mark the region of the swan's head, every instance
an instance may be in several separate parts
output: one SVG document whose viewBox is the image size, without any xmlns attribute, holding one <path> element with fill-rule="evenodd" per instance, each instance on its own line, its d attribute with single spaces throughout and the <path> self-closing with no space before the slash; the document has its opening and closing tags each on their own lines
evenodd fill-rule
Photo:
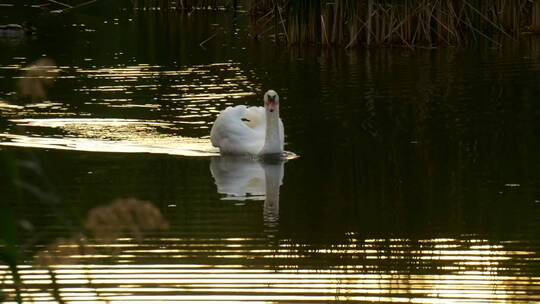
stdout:
<svg viewBox="0 0 540 304">
<path fill-rule="evenodd" d="M 266 109 L 270 112 L 272 112 L 276 111 L 279 107 L 279 97 L 277 93 L 273 90 L 268 90 L 264 95 L 264 105 Z"/>
</svg>

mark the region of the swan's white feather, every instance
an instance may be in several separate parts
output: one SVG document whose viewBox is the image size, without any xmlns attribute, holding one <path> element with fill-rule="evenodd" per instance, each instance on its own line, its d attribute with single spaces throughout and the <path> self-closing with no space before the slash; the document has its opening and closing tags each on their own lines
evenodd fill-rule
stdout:
<svg viewBox="0 0 540 304">
<path fill-rule="evenodd" d="M 213 146 L 218 147 L 223 154 L 242 154 L 257 155 L 262 149 L 265 143 L 266 125 L 266 112 L 264 107 L 247 107 L 243 105 L 232 107 L 228 107 L 219 114 L 211 129 L 211 141 Z M 283 124 L 280 118 L 279 123 L 279 131 L 281 142 L 283 144 L 284 137 Z"/>
</svg>

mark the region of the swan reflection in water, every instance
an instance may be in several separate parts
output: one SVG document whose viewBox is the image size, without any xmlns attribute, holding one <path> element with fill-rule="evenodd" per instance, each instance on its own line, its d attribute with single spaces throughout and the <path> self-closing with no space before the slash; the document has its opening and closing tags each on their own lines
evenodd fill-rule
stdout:
<svg viewBox="0 0 540 304">
<path fill-rule="evenodd" d="M 234 200 L 238 201 L 253 200 L 264 200 L 264 220 L 275 224 L 279 218 L 279 189 L 282 184 L 284 173 L 284 160 L 263 161 L 248 157 L 230 156 L 221 156 L 211 158 L 210 170 L 217 186 L 218 193 L 225 195 L 224 200 Z"/>
</svg>

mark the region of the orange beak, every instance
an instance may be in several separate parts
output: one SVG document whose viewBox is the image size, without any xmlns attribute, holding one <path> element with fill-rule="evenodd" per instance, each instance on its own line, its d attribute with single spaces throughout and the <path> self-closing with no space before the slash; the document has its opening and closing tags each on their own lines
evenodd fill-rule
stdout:
<svg viewBox="0 0 540 304">
<path fill-rule="evenodd" d="M 276 108 L 276 104 L 275 101 L 271 100 L 273 101 L 269 101 L 268 104 L 268 109 L 270 112 L 274 112 Z"/>
</svg>

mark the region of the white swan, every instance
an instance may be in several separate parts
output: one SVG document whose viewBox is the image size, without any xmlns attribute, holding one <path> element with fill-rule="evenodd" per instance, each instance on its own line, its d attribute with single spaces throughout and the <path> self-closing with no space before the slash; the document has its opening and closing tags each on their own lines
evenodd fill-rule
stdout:
<svg viewBox="0 0 540 304">
<path fill-rule="evenodd" d="M 269 90 L 264 95 L 264 107 L 248 107 L 241 105 L 227 108 L 220 113 L 213 125 L 210 133 L 212 145 L 219 148 L 222 154 L 249 155 L 255 155 L 260 156 L 281 154 L 283 152 L 284 140 L 284 129 L 283 124 L 279 116 L 279 96 L 275 91 Z"/>
</svg>

